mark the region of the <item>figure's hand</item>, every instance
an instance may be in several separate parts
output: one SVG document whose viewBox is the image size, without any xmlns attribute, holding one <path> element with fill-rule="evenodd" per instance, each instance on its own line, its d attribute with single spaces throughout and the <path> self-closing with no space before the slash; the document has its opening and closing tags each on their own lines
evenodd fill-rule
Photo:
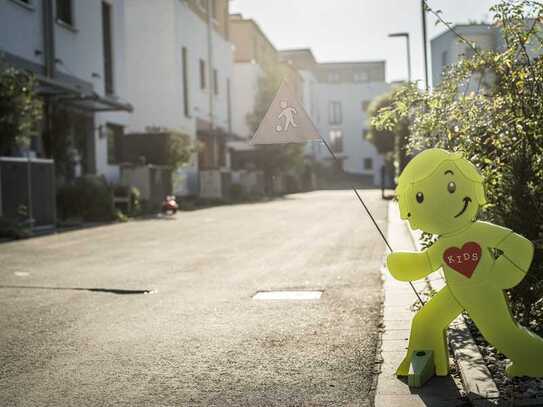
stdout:
<svg viewBox="0 0 543 407">
<path fill-rule="evenodd" d="M 398 280 L 403 281 L 411 281 L 423 278 L 432 272 L 427 256 L 426 252 L 394 252 L 387 256 L 387 267 L 393 277 Z"/>
<path fill-rule="evenodd" d="M 522 281 L 526 275 L 524 271 L 520 269 L 513 264 L 503 255 L 502 255 L 496 259 L 492 267 L 491 271 L 491 275 L 492 281 L 494 285 L 502 289 L 509 289 L 514 287 Z"/>
</svg>

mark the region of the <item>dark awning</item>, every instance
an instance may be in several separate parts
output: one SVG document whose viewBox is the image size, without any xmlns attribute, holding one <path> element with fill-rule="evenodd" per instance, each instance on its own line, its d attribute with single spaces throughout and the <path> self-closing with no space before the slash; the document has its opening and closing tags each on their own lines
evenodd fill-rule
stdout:
<svg viewBox="0 0 543 407">
<path fill-rule="evenodd" d="M 131 104 L 114 97 L 108 96 L 100 96 L 90 88 L 72 84 L 52 78 L 49 78 L 42 75 L 35 75 L 39 82 L 38 93 L 39 95 L 52 97 L 55 100 L 62 103 L 82 110 L 95 112 L 116 111 L 121 111 L 132 112 L 133 108 Z"/>
</svg>

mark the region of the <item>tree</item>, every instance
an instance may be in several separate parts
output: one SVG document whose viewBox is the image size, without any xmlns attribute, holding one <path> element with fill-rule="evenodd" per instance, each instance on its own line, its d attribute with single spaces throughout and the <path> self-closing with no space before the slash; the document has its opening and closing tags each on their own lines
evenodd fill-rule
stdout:
<svg viewBox="0 0 543 407">
<path fill-rule="evenodd" d="M 33 75 L 8 66 L 0 60 L 0 155 L 14 155 L 18 149 L 28 147 L 37 122 L 42 118 L 42 104 L 36 93 L 36 81 Z"/>
<path fill-rule="evenodd" d="M 264 172 L 266 192 L 270 193 L 272 189 L 272 178 L 284 171 L 294 170 L 298 173 L 302 172 L 304 167 L 303 154 L 303 144 L 281 144 L 279 145 L 269 145 L 257 146 L 258 167 Z M 274 98 L 276 93 L 280 86 L 283 79 L 283 72 L 279 65 L 267 67 L 263 76 L 259 78 L 254 110 L 247 115 L 246 119 L 250 129 L 255 132 L 266 113 Z"/>
<path fill-rule="evenodd" d="M 473 56 L 461 60 L 447 71 L 441 84 L 431 93 L 420 92 L 415 85 L 403 88 L 396 93 L 391 108 L 380 112 L 373 124 L 379 129 L 392 131 L 403 120 L 408 120 L 410 133 L 410 150 L 414 152 L 431 147 L 440 147 L 454 151 L 460 151 L 480 168 L 485 178 L 489 204 L 483 210 L 482 216 L 494 222 L 508 227 L 530 239 L 535 245 L 535 256 L 530 270 L 523 282 L 509 292 L 516 317 L 537 331 L 543 321 L 543 191 L 543 59 L 540 54 L 543 43 L 540 22 L 543 16 L 543 5 L 527 0 L 514 2 L 502 1 L 491 9 L 504 41 L 504 49 L 499 51 L 483 51 L 457 34 L 460 40 L 471 48 Z M 429 10 L 440 19 L 439 13 Z"/>
<path fill-rule="evenodd" d="M 409 123 L 405 118 L 398 120 L 397 124 L 391 129 L 385 128 L 380 128 L 375 125 L 374 120 L 381 114 L 394 108 L 394 102 L 396 98 L 396 94 L 404 87 L 409 85 L 403 85 L 392 89 L 388 92 L 375 99 L 369 106 L 368 113 L 370 125 L 370 129 L 367 140 L 375 145 L 378 152 L 384 155 L 387 160 L 392 161 L 396 170 L 396 177 L 403 169 L 407 162 L 407 144 L 409 137 Z"/>
</svg>

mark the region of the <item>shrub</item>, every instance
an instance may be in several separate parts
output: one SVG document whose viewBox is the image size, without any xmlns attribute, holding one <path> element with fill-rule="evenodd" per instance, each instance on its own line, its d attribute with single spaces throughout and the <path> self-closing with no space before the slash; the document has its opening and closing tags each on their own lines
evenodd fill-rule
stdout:
<svg viewBox="0 0 543 407">
<path fill-rule="evenodd" d="M 78 179 L 72 184 L 67 184 L 60 188 L 57 195 L 57 205 L 61 219 L 66 219 L 76 217 L 80 217 L 86 221 L 109 221 L 114 220 L 113 194 L 105 179 L 100 176 L 86 175 Z"/>
</svg>

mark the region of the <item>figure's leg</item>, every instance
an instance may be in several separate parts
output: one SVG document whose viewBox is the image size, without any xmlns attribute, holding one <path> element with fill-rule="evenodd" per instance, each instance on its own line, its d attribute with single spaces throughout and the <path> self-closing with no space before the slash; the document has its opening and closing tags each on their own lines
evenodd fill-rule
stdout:
<svg viewBox="0 0 543 407">
<path fill-rule="evenodd" d="M 520 325 L 514 320 L 509 308 L 504 292 L 498 289 L 494 292 L 486 290 L 482 302 L 480 297 L 474 300 L 478 303 L 466 305 L 467 311 L 486 340 L 513 362 L 506 372 L 510 376 L 522 376 L 543 377 L 543 339 Z"/>
<path fill-rule="evenodd" d="M 437 376 L 447 376 L 449 369 L 449 356 L 446 335 L 446 330 L 449 324 L 461 313 L 463 309 L 452 295 L 448 287 L 446 285 L 442 290 L 432 297 L 432 299 L 421 308 L 414 317 L 411 326 L 411 330 L 407 354 L 395 373 L 399 376 L 407 376 L 409 372 L 409 368 L 413 351 L 420 350 L 432 350 L 434 355 L 434 362 Z"/>
</svg>

